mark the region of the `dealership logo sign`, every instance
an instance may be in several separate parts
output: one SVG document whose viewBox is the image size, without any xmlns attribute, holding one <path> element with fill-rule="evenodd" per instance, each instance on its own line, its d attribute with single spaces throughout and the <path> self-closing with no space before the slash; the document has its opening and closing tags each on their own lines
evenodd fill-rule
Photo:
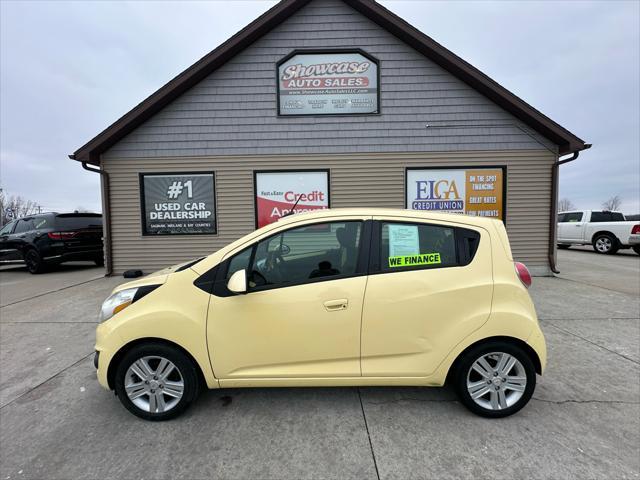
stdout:
<svg viewBox="0 0 640 480">
<path fill-rule="evenodd" d="M 378 112 L 378 66 L 376 61 L 358 52 L 334 52 L 328 51 L 324 53 L 307 53 L 301 52 L 287 58 L 278 65 L 278 85 L 279 115 L 361 114 Z"/>
</svg>

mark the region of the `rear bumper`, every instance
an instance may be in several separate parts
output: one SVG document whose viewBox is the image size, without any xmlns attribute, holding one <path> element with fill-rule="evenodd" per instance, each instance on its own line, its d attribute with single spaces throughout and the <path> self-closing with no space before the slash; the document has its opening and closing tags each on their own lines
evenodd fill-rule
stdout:
<svg viewBox="0 0 640 480">
<path fill-rule="evenodd" d="M 628 244 L 631 246 L 640 245 L 640 234 L 629 235 Z"/>
<path fill-rule="evenodd" d="M 541 330 L 538 328 L 536 328 L 527 341 L 527 343 L 537 354 L 540 361 L 540 365 L 541 369 L 540 374 L 543 374 L 546 367 L 547 359 L 547 353 L 546 342 L 543 334 Z"/>
<path fill-rule="evenodd" d="M 103 254 L 103 249 L 99 247 L 97 248 L 91 248 L 75 251 L 66 251 L 62 249 L 57 249 L 53 248 L 48 251 L 46 255 L 43 255 L 43 259 L 47 262 L 56 262 L 60 263 L 70 261 L 78 261 L 93 260 L 97 258 L 102 258 Z"/>
</svg>

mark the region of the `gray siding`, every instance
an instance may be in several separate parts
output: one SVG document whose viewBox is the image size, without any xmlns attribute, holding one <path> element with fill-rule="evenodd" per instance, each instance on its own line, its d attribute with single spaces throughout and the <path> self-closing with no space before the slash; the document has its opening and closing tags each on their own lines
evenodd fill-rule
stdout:
<svg viewBox="0 0 640 480">
<path fill-rule="evenodd" d="M 145 272 L 207 254 L 254 230 L 253 171 L 263 169 L 330 168 L 331 207 L 381 207 L 404 208 L 404 173 L 407 166 L 445 166 L 453 164 L 474 166 L 491 165 L 507 165 L 507 228 L 515 258 L 525 263 L 539 273 L 548 271 L 547 260 L 551 187 L 551 166 L 556 156 L 545 150 L 529 151 L 513 151 L 502 152 L 429 153 L 415 154 L 364 154 L 309 156 L 188 157 L 174 157 L 126 159 L 111 159 L 104 164 L 111 178 L 111 199 L 113 255 L 115 274 L 133 268 L 142 268 Z M 215 170 L 219 235 L 151 237 L 143 237 L 141 230 L 138 172 L 205 171 Z"/>
<path fill-rule="evenodd" d="M 185 156 L 413 152 L 433 152 L 485 150 L 556 149 L 548 141 L 531 132 L 517 120 L 468 86 L 339 0 L 315 0 L 263 37 L 123 139 L 103 155 L 104 159 Z M 339 48 L 361 48 L 380 60 L 381 78 L 381 115 L 334 117 L 277 117 L 275 63 L 296 48 Z"/>
</svg>

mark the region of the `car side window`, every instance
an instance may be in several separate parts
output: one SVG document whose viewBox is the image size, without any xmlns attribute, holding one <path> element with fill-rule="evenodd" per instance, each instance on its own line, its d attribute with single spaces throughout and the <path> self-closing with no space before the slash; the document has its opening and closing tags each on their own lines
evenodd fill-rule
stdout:
<svg viewBox="0 0 640 480">
<path fill-rule="evenodd" d="M 565 220 L 567 214 L 565 213 L 561 213 L 563 214 L 558 214 L 558 223 L 563 223 L 567 220 Z"/>
<path fill-rule="evenodd" d="M 573 212 L 569 213 L 565 214 L 564 222 L 574 223 L 581 222 L 583 216 L 583 212 Z"/>
<path fill-rule="evenodd" d="M 32 219 L 29 219 L 25 220 L 19 220 L 15 229 L 14 233 L 22 233 L 27 232 L 31 230 L 33 230 L 33 221 Z"/>
<path fill-rule="evenodd" d="M 256 289 L 283 287 L 335 278 L 340 278 L 356 274 L 362 233 L 362 221 L 344 221 L 313 224 L 290 229 L 272 236 L 241 252 L 231 259 L 228 270 L 227 279 L 235 271 L 242 269 L 247 265 L 249 290 Z"/>
<path fill-rule="evenodd" d="M 380 237 L 380 267 L 383 272 L 390 272 L 411 269 L 452 267 L 459 265 L 457 253 L 455 228 L 437 225 L 406 223 L 400 223 L 382 222 Z"/>
<path fill-rule="evenodd" d="M 17 221 L 12 221 L 4 226 L 0 231 L 0 235 L 7 235 L 11 233 L 16 222 Z"/>
</svg>

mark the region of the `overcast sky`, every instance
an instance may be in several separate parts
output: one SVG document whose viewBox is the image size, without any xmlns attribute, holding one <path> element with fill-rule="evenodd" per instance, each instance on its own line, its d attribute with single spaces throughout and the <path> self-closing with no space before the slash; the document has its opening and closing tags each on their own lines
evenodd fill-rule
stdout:
<svg viewBox="0 0 640 480">
<path fill-rule="evenodd" d="M 66 157 L 157 89 L 277 2 L 271 1 L 126 2 L 122 1 L 80 2 L 4 1 L 0 2 L 1 31 L 0 184 L 8 194 L 19 194 L 38 202 L 47 210 L 71 210 L 80 206 L 100 211 L 99 176 L 83 171 L 80 165 Z M 561 167 L 561 196 L 570 198 L 578 208 L 599 208 L 602 201 L 615 194 L 622 196 L 624 213 L 640 213 L 640 49 L 640 2 L 634 1 L 408 1 L 381 0 L 383 4 L 593 146 L 575 162 Z"/>
</svg>

